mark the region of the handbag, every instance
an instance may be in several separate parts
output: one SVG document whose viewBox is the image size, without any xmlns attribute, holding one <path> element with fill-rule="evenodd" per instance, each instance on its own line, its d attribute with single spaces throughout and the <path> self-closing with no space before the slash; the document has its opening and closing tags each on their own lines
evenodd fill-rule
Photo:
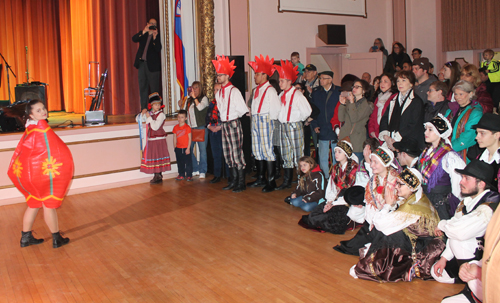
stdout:
<svg viewBox="0 0 500 303">
<path fill-rule="evenodd" d="M 205 129 L 193 129 L 191 130 L 192 136 L 192 142 L 204 142 L 205 140 Z"/>
</svg>

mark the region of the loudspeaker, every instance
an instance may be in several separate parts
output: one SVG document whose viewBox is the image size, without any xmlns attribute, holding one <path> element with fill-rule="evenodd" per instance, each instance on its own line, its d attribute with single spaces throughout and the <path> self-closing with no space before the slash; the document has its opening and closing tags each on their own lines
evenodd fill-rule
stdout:
<svg viewBox="0 0 500 303">
<path fill-rule="evenodd" d="M 346 44 L 346 36 L 345 25 L 324 24 L 322 25 L 318 25 L 318 37 L 324 42 L 329 45 L 342 45 Z"/>
<path fill-rule="evenodd" d="M 245 60 L 244 56 L 228 56 L 230 63 L 233 59 L 235 61 L 234 66 L 235 64 L 236 68 L 233 75 L 230 79 L 230 81 L 235 87 L 239 89 L 242 95 L 244 100 L 246 101 L 246 89 L 247 85 L 245 70 Z"/>
<path fill-rule="evenodd" d="M 20 85 L 15 87 L 15 97 L 16 101 L 27 100 L 39 99 L 40 100 L 47 106 L 47 90 L 46 85 Z"/>
</svg>

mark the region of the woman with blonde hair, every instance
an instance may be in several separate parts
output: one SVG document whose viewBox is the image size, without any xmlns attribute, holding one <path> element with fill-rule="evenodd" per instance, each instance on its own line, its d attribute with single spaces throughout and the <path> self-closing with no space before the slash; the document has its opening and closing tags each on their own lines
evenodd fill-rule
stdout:
<svg viewBox="0 0 500 303">
<path fill-rule="evenodd" d="M 460 80 L 464 80 L 469 82 L 473 84 L 475 88 L 476 101 L 481 105 L 483 109 L 483 113 L 489 113 L 493 112 L 493 101 L 491 95 L 487 91 L 486 84 L 482 82 L 480 77 L 478 68 L 472 64 L 467 64 L 462 67 L 462 70 L 460 76 Z"/>
</svg>

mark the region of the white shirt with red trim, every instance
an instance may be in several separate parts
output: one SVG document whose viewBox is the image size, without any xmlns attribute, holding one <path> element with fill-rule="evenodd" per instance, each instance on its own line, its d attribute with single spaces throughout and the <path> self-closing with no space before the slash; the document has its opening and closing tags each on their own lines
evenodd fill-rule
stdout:
<svg viewBox="0 0 500 303">
<path fill-rule="evenodd" d="M 267 82 L 256 88 L 254 90 L 253 98 L 251 107 L 251 111 L 252 115 L 263 114 L 269 114 L 271 120 L 276 120 L 280 111 L 281 102 L 278 96 L 277 92 L 271 84 L 267 80 Z M 256 95 L 258 90 L 258 95 Z"/>
<path fill-rule="evenodd" d="M 239 90 L 235 86 L 229 83 L 218 91 L 215 97 L 220 115 L 221 121 L 224 122 L 231 121 L 239 118 L 247 113 L 248 109 L 244 100 Z"/>
<path fill-rule="evenodd" d="M 279 98 L 281 104 L 278 119 L 281 123 L 294 122 L 301 122 L 306 120 L 310 115 L 312 111 L 310 104 L 301 92 L 297 90 L 293 87 L 287 91 L 282 91 Z M 285 93 L 285 104 L 281 103 L 281 98 Z M 293 101 L 291 99 L 293 94 Z"/>
</svg>

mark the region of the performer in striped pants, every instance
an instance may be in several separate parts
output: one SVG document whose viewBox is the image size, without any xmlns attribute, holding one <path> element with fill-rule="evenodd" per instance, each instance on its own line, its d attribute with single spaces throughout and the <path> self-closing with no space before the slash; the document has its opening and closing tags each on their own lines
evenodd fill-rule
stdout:
<svg viewBox="0 0 500 303">
<path fill-rule="evenodd" d="M 251 129 L 252 137 L 252 153 L 256 159 L 257 169 L 257 180 L 246 184 L 251 187 L 265 186 L 262 191 L 265 192 L 271 192 L 276 188 L 275 175 L 276 166 L 273 142 L 273 136 L 274 128 L 280 109 L 280 102 L 276 91 L 268 80 L 275 70 L 273 66 L 274 59 L 269 60 L 269 55 L 264 58 L 261 54 L 260 57 L 255 56 L 255 62 L 249 62 L 255 73 L 254 79 L 257 86 L 253 92 L 253 98 L 251 107 L 252 119 Z M 264 176 L 266 166 L 268 174 L 267 181 Z"/>
<path fill-rule="evenodd" d="M 228 58 L 224 56 L 217 56 L 217 60 L 212 60 L 217 73 L 217 81 L 223 86 L 215 96 L 222 124 L 222 141 L 224 158 L 230 169 L 231 177 L 227 187 L 222 188 L 226 190 L 232 189 L 235 192 L 240 192 L 246 189 L 245 180 L 244 169 L 246 165 L 243 153 L 243 134 L 241 124 L 239 118 L 247 113 L 248 109 L 240 91 L 228 81 L 234 73 L 234 60 L 230 62 Z"/>
<path fill-rule="evenodd" d="M 298 159 L 303 156 L 304 139 L 303 134 L 303 123 L 310 115 L 312 111 L 309 103 L 302 93 L 294 88 L 292 84 L 296 79 L 298 74 L 297 67 L 294 67 L 292 63 L 287 60 L 281 62 L 281 66 L 274 65 L 279 74 L 279 84 L 282 91 L 280 95 L 281 102 L 281 106 L 278 119 L 281 124 L 281 151 L 283 160 L 284 174 L 283 184 L 276 188 L 278 190 L 290 188 L 293 177 L 293 166 L 298 167 Z"/>
</svg>

